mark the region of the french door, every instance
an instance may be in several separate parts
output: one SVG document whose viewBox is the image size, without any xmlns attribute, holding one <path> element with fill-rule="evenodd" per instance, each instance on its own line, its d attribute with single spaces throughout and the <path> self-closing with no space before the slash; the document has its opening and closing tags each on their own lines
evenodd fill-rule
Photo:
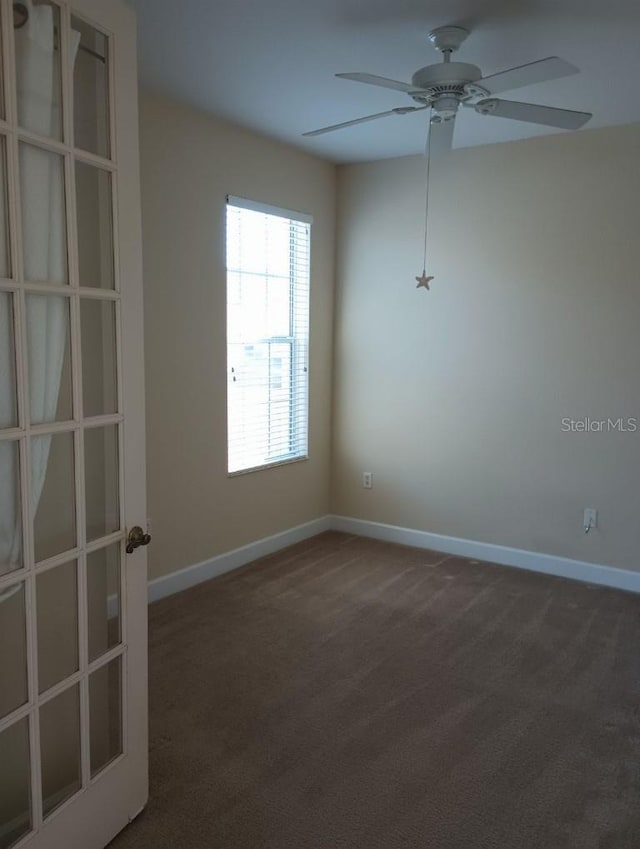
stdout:
<svg viewBox="0 0 640 849">
<path fill-rule="evenodd" d="M 147 794 L 146 558 L 143 534 L 130 529 L 145 522 L 144 421 L 141 244 L 137 133 L 135 22 L 123 0 L 0 1 L 1 56 L 0 107 L 0 849 L 102 848 L 144 806 Z"/>
</svg>

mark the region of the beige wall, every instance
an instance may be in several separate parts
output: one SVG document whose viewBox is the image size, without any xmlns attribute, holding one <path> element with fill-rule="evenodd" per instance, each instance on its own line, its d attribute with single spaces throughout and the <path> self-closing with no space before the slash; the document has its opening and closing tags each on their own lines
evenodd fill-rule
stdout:
<svg viewBox="0 0 640 849">
<path fill-rule="evenodd" d="M 140 103 L 146 333 L 148 500 L 154 541 L 149 551 L 151 579 L 326 514 L 329 507 L 330 443 L 330 389 L 334 266 L 335 166 L 278 143 L 144 91 Z M 227 193 L 309 213 L 314 216 L 311 281 L 310 374 L 310 460 L 232 478 L 226 472 L 225 269 L 225 198 Z"/>
<path fill-rule="evenodd" d="M 639 570 L 638 540 L 640 433 L 562 433 L 562 418 L 640 416 L 640 235 L 640 127 L 636 125 L 457 151 L 432 167 L 431 248 L 428 272 L 435 275 L 431 293 L 415 288 L 414 276 L 421 271 L 424 204 L 424 161 L 413 157 L 340 168 L 337 281 L 332 508 L 335 513 Z M 583 507 L 599 509 L 599 530 L 585 536 L 581 526 Z M 361 489 L 361 471 L 374 473 L 374 490 Z"/>
</svg>

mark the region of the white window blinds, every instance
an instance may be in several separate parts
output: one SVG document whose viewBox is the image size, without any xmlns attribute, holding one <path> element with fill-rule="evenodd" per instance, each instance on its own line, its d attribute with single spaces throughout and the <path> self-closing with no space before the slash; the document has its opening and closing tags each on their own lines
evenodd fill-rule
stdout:
<svg viewBox="0 0 640 849">
<path fill-rule="evenodd" d="M 262 205 L 241 198 L 227 197 L 227 354 L 228 384 L 227 394 L 228 472 L 235 473 L 306 457 L 308 446 L 308 353 L 309 319 L 310 216 Z"/>
</svg>

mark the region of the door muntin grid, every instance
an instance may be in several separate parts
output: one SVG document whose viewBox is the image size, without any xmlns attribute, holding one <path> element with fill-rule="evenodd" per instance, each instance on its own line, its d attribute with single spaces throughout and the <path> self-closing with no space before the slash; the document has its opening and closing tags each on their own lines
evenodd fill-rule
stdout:
<svg viewBox="0 0 640 849">
<path fill-rule="evenodd" d="M 0 804 L 0 849 L 16 845 L 73 800 L 126 753 L 126 603 L 124 573 L 124 518 L 120 307 L 117 240 L 117 171 L 114 156 L 112 36 L 62 3 L 28 4 L 31 14 L 51 17 L 53 25 L 53 113 L 48 123 L 29 105 L 26 91 L 37 70 L 20 52 L 26 40 L 13 29 L 12 3 L 1 0 L 2 43 L 0 120 L 0 330 L 7 329 L 0 343 L 0 373 L 8 377 L 0 383 L 0 465 L 11 475 L 10 495 L 0 505 L 0 617 L 0 627 L 13 635 L 12 665 L 0 671 L 0 684 L 11 682 L 11 693 L 0 705 L 0 751 L 14 760 L 12 771 L 0 769 L 0 800 L 4 789 L 2 773 L 11 772 L 12 805 Z M 38 179 L 45 179 L 50 229 L 44 227 L 38 206 Z M 88 84 L 77 69 L 91 67 L 92 51 L 104 58 Z M 62 509 L 56 502 L 56 474 L 63 474 L 68 495 Z M 82 116 L 80 89 L 94 91 L 97 103 Z M 54 598 L 69 614 L 68 618 L 46 607 Z M 49 239 L 44 257 L 38 239 L 45 233 Z M 102 480 L 100 476 L 100 442 L 103 446 Z M 82 52 L 81 64 L 72 62 Z"/>
</svg>

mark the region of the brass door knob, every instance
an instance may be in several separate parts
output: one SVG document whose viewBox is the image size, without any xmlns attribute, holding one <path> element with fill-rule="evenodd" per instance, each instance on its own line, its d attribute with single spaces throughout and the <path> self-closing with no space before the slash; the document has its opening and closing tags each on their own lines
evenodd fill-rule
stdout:
<svg viewBox="0 0 640 849">
<path fill-rule="evenodd" d="M 149 544 L 151 540 L 150 534 L 144 532 L 144 530 L 139 526 L 134 526 L 129 532 L 127 539 L 126 551 L 129 555 L 137 548 L 141 546 L 145 546 Z"/>
</svg>

